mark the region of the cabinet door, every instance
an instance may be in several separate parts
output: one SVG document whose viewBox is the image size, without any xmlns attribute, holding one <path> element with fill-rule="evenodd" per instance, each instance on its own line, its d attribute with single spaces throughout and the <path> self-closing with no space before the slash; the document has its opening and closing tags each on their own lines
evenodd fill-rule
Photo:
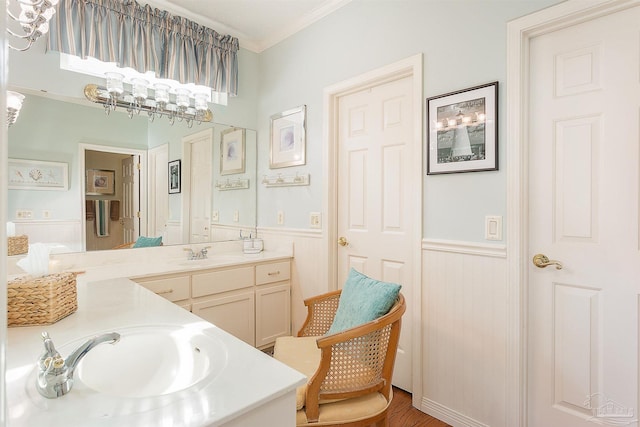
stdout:
<svg viewBox="0 0 640 427">
<path fill-rule="evenodd" d="M 204 301 L 192 303 L 192 313 L 215 325 L 238 338 L 255 347 L 255 326 L 254 303 L 255 299 L 253 290 L 236 293 L 219 294 Z"/>
<path fill-rule="evenodd" d="M 274 344 L 276 338 L 282 336 L 287 336 L 291 335 L 290 314 L 290 285 L 288 282 L 277 285 L 269 286 L 261 286 L 256 288 L 256 341 L 255 346 L 258 348 L 263 348 Z"/>
</svg>

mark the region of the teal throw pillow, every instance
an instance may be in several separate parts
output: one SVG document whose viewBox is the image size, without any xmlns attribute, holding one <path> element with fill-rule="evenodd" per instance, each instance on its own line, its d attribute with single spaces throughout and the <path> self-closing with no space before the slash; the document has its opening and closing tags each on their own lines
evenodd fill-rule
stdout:
<svg viewBox="0 0 640 427">
<path fill-rule="evenodd" d="M 326 335 L 331 335 L 368 322 L 373 320 L 385 314 L 390 310 L 397 298 L 401 287 L 399 284 L 384 282 L 373 279 L 359 272 L 352 268 L 342 290 L 337 310 L 332 324 Z"/>
<path fill-rule="evenodd" d="M 140 236 L 136 241 L 133 246 L 133 248 L 147 247 L 151 247 L 158 246 L 162 245 L 162 236 L 158 237 L 151 238 L 149 237 Z"/>
</svg>

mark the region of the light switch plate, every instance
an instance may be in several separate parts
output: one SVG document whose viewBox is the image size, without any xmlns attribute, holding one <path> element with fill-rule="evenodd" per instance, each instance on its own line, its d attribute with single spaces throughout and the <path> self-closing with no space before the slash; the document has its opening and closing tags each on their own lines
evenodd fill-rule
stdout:
<svg viewBox="0 0 640 427">
<path fill-rule="evenodd" d="M 282 211 L 278 211 L 277 214 L 277 224 L 279 225 L 283 225 L 284 223 L 284 212 Z"/>
<path fill-rule="evenodd" d="M 238 210 L 234 210 L 233 216 L 233 220 L 234 222 L 238 222 L 239 220 L 239 212 Z"/>
<path fill-rule="evenodd" d="M 485 216 L 485 239 L 488 240 L 498 241 L 502 240 L 502 216 Z"/>
<path fill-rule="evenodd" d="M 213 210 L 212 213 L 212 221 L 214 222 L 218 222 L 219 220 L 219 211 L 217 210 Z"/>
</svg>

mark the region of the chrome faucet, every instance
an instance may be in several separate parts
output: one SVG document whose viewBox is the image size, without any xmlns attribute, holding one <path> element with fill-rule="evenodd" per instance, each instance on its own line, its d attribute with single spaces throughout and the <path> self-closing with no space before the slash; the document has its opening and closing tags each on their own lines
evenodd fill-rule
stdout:
<svg viewBox="0 0 640 427">
<path fill-rule="evenodd" d="M 90 339 L 80 346 L 65 360 L 60 356 L 47 332 L 43 332 L 42 337 L 45 350 L 38 361 L 38 373 L 36 381 L 36 388 L 41 395 L 47 398 L 56 398 L 67 394 L 71 389 L 73 385 L 73 375 L 76 368 L 81 359 L 92 349 L 101 343 L 108 342 L 114 344 L 119 341 L 120 335 L 116 332 L 101 334 Z"/>
<path fill-rule="evenodd" d="M 208 249 L 212 248 L 209 246 L 202 248 L 199 252 L 195 252 L 193 249 L 189 248 L 184 248 L 184 250 L 189 252 L 188 256 L 188 260 L 192 260 L 207 259 Z"/>
</svg>

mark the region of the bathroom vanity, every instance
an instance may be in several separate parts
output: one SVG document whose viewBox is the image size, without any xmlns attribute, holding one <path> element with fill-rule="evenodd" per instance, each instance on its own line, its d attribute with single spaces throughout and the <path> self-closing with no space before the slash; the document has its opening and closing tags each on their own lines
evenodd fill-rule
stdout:
<svg viewBox="0 0 640 427">
<path fill-rule="evenodd" d="M 10 427 L 42 425 L 55 426 L 263 426 L 265 418 L 278 427 L 295 426 L 295 389 L 307 380 L 304 376 L 275 360 L 255 347 L 266 347 L 280 334 L 289 333 L 289 300 L 290 254 L 264 252 L 256 256 L 215 254 L 200 264 L 173 256 L 177 253 L 150 248 L 144 251 L 128 252 L 154 262 L 102 260 L 102 264 L 88 267 L 78 278 L 78 311 L 52 325 L 12 328 L 8 329 L 7 373 L 8 418 Z M 96 346 L 79 365 L 72 391 L 56 399 L 43 398 L 35 389 L 36 368 L 35 362 L 43 351 L 42 331 L 48 332 L 63 358 L 84 340 L 100 333 L 117 332 L 122 336 L 121 342 Z M 239 331 L 227 332 L 214 323 L 226 321 L 225 317 L 233 317 L 243 324 Z M 115 256 L 128 258 L 126 253 L 119 252 Z"/>
</svg>

